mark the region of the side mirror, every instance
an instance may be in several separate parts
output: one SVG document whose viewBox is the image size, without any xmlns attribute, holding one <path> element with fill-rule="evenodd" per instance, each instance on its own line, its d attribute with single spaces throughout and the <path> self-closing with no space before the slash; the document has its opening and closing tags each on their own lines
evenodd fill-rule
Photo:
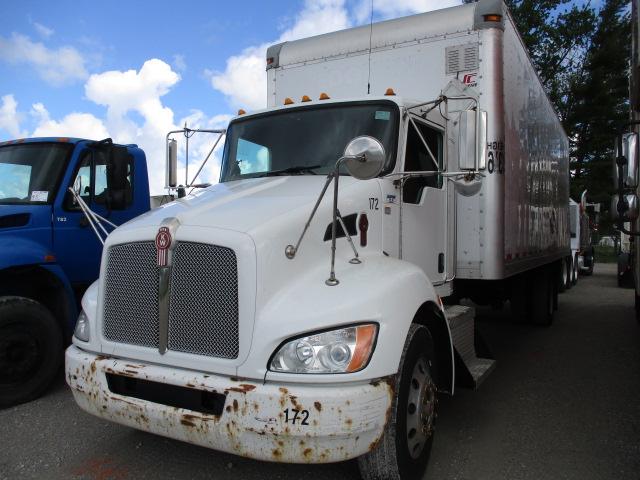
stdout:
<svg viewBox="0 0 640 480">
<path fill-rule="evenodd" d="M 177 141 L 174 139 L 169 139 L 167 142 L 166 165 L 165 180 L 165 188 L 172 188 L 177 186 Z"/>
<path fill-rule="evenodd" d="M 383 171 L 386 155 L 384 147 L 380 141 L 373 137 L 367 136 L 359 136 L 350 141 L 346 147 L 344 153 L 344 163 L 347 170 L 352 177 L 361 180 L 368 180 L 376 177 Z"/>
<path fill-rule="evenodd" d="M 619 207 L 621 207 L 622 213 L 622 220 L 625 222 L 634 222 L 640 215 L 639 200 L 636 194 L 629 194 L 621 196 L 616 194 L 612 197 L 611 208 L 611 213 L 614 220 L 618 220 L 620 217 L 620 211 Z"/>
<path fill-rule="evenodd" d="M 614 189 L 618 189 L 619 166 L 622 166 L 622 174 L 623 186 L 629 188 L 636 188 L 638 185 L 638 169 L 639 165 L 638 158 L 638 135 L 635 133 L 626 133 L 619 137 L 616 143 L 616 157 L 614 167 Z M 622 157 L 627 161 L 620 165 L 617 161 Z M 620 149 L 620 144 L 622 148 Z"/>
<path fill-rule="evenodd" d="M 460 113 L 459 126 L 459 149 L 458 154 L 460 170 L 482 170 L 486 168 L 487 121 L 487 111 L 465 110 Z"/>
<path fill-rule="evenodd" d="M 131 194 L 131 186 L 129 180 L 129 168 L 132 158 L 126 147 L 120 146 L 113 146 L 110 150 L 107 168 L 108 204 L 110 209 L 117 210 L 122 210 L 126 208 L 129 203 Z"/>
</svg>

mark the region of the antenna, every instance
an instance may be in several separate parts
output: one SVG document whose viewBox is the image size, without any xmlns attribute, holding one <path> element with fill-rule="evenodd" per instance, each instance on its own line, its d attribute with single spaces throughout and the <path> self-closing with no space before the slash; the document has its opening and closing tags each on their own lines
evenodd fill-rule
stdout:
<svg viewBox="0 0 640 480">
<path fill-rule="evenodd" d="M 371 0 L 370 19 L 370 36 L 369 41 L 368 64 L 368 78 L 367 93 L 369 96 L 370 92 L 370 88 L 371 68 L 371 61 L 372 39 L 372 32 L 373 10 L 373 0 Z"/>
</svg>

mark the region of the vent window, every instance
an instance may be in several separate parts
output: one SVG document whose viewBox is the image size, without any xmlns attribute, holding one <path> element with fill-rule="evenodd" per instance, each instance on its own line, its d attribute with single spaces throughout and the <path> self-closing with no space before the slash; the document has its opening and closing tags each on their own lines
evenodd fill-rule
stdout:
<svg viewBox="0 0 640 480">
<path fill-rule="evenodd" d="M 479 50 L 478 43 L 469 44 L 447 47 L 445 51 L 446 59 L 446 75 L 454 75 L 460 72 L 477 70 L 479 62 Z"/>
</svg>

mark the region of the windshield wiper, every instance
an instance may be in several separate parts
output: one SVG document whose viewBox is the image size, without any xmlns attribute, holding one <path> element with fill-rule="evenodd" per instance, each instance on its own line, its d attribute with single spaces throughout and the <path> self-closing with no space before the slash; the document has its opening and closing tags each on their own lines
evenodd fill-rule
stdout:
<svg viewBox="0 0 640 480">
<path fill-rule="evenodd" d="M 257 176 L 258 177 L 264 177 L 291 174 L 309 173 L 314 175 L 318 174 L 312 170 L 322 167 L 324 165 L 314 165 L 312 166 L 293 166 L 288 168 L 266 172 Z"/>
</svg>

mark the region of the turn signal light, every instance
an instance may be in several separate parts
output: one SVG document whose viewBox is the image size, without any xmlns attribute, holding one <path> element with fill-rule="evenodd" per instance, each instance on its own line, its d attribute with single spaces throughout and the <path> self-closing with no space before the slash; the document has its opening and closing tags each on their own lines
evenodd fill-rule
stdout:
<svg viewBox="0 0 640 480">
<path fill-rule="evenodd" d="M 361 370 L 367 363 L 371 355 L 377 331 L 377 326 L 370 324 L 356 327 L 356 344 L 351 361 L 346 369 L 347 372 L 353 372 Z"/>
<path fill-rule="evenodd" d="M 287 97 L 284 101 L 284 105 L 289 105 L 294 104 L 294 102 L 291 98 Z"/>
<path fill-rule="evenodd" d="M 326 100 L 331 98 L 324 92 L 320 94 L 319 99 L 320 100 Z"/>
</svg>

